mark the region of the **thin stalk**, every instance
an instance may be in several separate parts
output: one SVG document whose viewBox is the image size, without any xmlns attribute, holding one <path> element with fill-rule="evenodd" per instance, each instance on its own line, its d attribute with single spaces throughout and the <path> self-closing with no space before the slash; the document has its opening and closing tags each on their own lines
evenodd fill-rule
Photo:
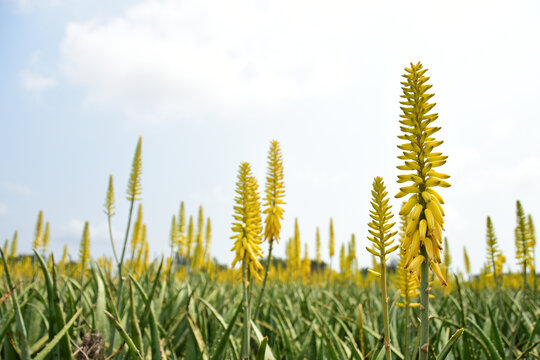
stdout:
<svg viewBox="0 0 540 360">
<path fill-rule="evenodd" d="M 262 298 L 265 290 L 269 271 L 271 262 L 273 245 L 273 235 L 270 239 L 269 246 L 269 251 L 266 264 L 265 267 L 265 273 L 261 290 L 258 297 L 257 304 L 255 310 L 254 317 L 253 317 L 255 322 L 257 320 L 259 311 L 260 311 Z"/>
<path fill-rule="evenodd" d="M 123 263 L 125 255 L 129 233 L 131 223 L 134 204 L 136 198 L 132 197 L 134 198 L 130 201 L 130 206 L 128 216 L 128 220 L 122 248 L 122 251 L 119 263 L 118 264 L 118 282 L 117 301 L 116 305 L 118 313 L 121 317 L 122 309 L 120 306 L 124 303 L 120 300 L 122 299 L 123 287 L 122 275 L 123 269 Z M 113 347 L 116 333 L 114 330 L 111 335 L 111 339 L 110 343 Z"/>
<path fill-rule="evenodd" d="M 119 285 L 117 297 L 117 307 L 120 311 L 119 305 L 121 304 L 122 286 L 123 283 L 122 278 L 123 264 L 127 245 L 132 217 L 132 215 L 135 199 L 131 200 L 129 212 L 128 217 L 128 221 L 125 234 L 124 239 L 120 261 L 118 267 L 118 275 Z"/>
<path fill-rule="evenodd" d="M 247 267 L 246 258 L 244 257 L 242 268 L 243 297 L 244 303 L 244 321 L 243 325 L 244 329 L 244 339 L 242 349 L 243 347 L 243 359 L 249 359 L 250 349 L 250 313 L 248 293 L 247 286 Z"/>
<path fill-rule="evenodd" d="M 383 257 L 381 257 L 381 283 L 383 303 L 383 308 L 384 330 L 384 344 L 386 356 L 386 360 L 391 360 L 390 340 L 389 329 L 389 325 L 388 302 L 387 288 L 386 277 L 386 265 Z"/>
<path fill-rule="evenodd" d="M 112 230 L 111 217 L 110 215 L 107 216 L 108 220 L 108 230 L 114 257 L 117 265 L 119 264 L 119 260 L 117 254 L 114 241 Z"/>
<path fill-rule="evenodd" d="M 404 356 L 404 360 L 408 360 L 408 356 L 409 336 L 410 338 L 409 331 L 410 327 L 409 320 L 409 314 L 410 310 L 409 307 L 409 303 L 408 288 L 407 291 L 405 305 L 405 329 L 404 350 L 403 352 Z"/>
<path fill-rule="evenodd" d="M 420 360 L 429 360 L 429 351 L 428 353 L 429 345 L 429 269 L 428 258 L 427 253 L 424 246 L 422 246 L 421 251 L 422 255 L 424 256 L 424 260 L 421 265 L 421 289 L 420 287 L 421 297 L 420 318 L 421 322 L 419 350 Z"/>
</svg>

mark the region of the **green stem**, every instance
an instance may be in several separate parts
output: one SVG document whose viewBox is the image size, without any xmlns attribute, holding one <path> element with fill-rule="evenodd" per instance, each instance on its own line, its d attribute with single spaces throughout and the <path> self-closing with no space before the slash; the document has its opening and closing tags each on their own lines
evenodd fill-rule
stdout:
<svg viewBox="0 0 540 360">
<path fill-rule="evenodd" d="M 383 305 L 384 330 L 384 344 L 386 356 L 386 360 L 391 360 L 390 340 L 389 327 L 388 301 L 386 278 L 386 266 L 384 256 L 381 256 L 381 282 Z"/>
<path fill-rule="evenodd" d="M 118 313 L 121 317 L 122 312 L 122 308 L 120 306 L 124 303 L 120 300 L 122 299 L 123 287 L 122 273 L 123 271 L 123 263 L 125 255 L 128 239 L 132 216 L 135 199 L 133 198 L 130 202 L 130 206 L 127 225 L 123 243 L 121 256 L 118 265 L 118 282 L 117 301 L 116 305 Z M 114 347 L 114 343 L 116 331 L 113 331 L 111 337 L 110 345 Z"/>
<path fill-rule="evenodd" d="M 247 268 L 246 257 L 244 257 L 242 268 L 243 295 L 244 307 L 244 325 L 243 323 L 244 330 L 243 353 L 243 359 L 249 359 L 250 349 L 250 314 L 248 294 L 247 285 Z"/>
<path fill-rule="evenodd" d="M 409 337 L 410 337 L 409 333 L 410 331 L 409 316 L 410 308 L 409 310 L 409 305 L 408 288 L 407 291 L 405 302 L 405 335 L 403 348 L 404 360 L 407 360 L 409 341 Z"/>
<path fill-rule="evenodd" d="M 429 348 L 429 270 L 428 257 L 426 252 L 425 247 L 422 246 L 421 253 L 424 257 L 424 261 L 421 265 L 421 286 L 420 290 L 421 294 L 420 321 L 421 319 L 420 341 L 419 345 L 420 347 L 419 352 L 420 356 L 420 360 L 429 360 L 429 354 L 428 352 Z"/>
<path fill-rule="evenodd" d="M 260 311 L 262 298 L 265 290 L 269 271 L 271 262 L 273 245 L 273 235 L 270 239 L 269 246 L 269 251 L 266 264 L 265 267 L 265 273 L 261 290 L 258 297 L 257 304 L 255 310 L 254 317 L 253 317 L 255 322 L 257 320 L 259 311 Z"/>
<path fill-rule="evenodd" d="M 111 217 L 112 216 L 108 215 L 108 227 L 109 235 L 113 252 L 114 257 L 117 264 L 118 266 L 119 262 L 119 261 L 116 250 L 113 236 L 112 231 Z"/>
</svg>

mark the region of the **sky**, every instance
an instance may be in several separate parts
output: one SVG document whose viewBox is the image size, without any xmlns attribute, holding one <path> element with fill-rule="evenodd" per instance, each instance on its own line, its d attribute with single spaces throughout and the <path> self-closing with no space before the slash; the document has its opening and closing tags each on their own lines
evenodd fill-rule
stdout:
<svg viewBox="0 0 540 360">
<path fill-rule="evenodd" d="M 284 157 L 286 200 L 282 239 L 292 236 L 295 217 L 299 220 L 301 240 L 308 243 L 310 255 L 314 258 L 316 226 L 321 227 L 323 260 L 328 261 L 328 224 L 333 216 L 338 249 L 356 233 L 359 266 L 369 267 L 372 257 L 365 251 L 371 186 L 374 176 L 382 176 L 391 195 L 397 194 L 400 81 L 406 65 L 421 60 L 432 80 L 442 151 L 450 159 L 440 170 L 450 175 L 452 187 L 439 191 L 445 200 L 446 230 L 454 269 L 463 270 L 463 246 L 467 247 L 474 273 L 480 270 L 486 259 L 485 238 L 486 216 L 491 215 L 500 246 L 511 269 L 517 269 L 514 244 L 516 200 L 521 200 L 527 214 L 540 219 L 540 124 L 537 105 L 540 98 L 540 7 L 539 1 L 414 1 L 391 1 L 187 0 L 178 1 L 0 0 L 0 241 L 19 231 L 19 252 L 29 254 L 38 212 L 42 210 L 51 227 L 51 250 L 59 256 L 65 243 L 76 258 L 84 221 L 90 222 L 92 256 L 112 255 L 103 207 L 109 174 L 113 174 L 117 206 L 112 226 L 118 243 L 125 230 L 128 208 L 125 192 L 136 142 L 143 136 L 142 201 L 152 255 L 167 254 L 171 219 L 184 200 L 187 213 L 196 216 L 200 204 L 213 223 L 212 254 L 223 265 L 233 260 L 231 230 L 235 183 L 240 162 L 248 161 L 263 188 L 267 154 L 271 139 L 279 140 Z M 285 256 L 284 239 L 275 248 L 276 256 Z M 402 201 L 391 197 L 395 211 Z"/>
</svg>

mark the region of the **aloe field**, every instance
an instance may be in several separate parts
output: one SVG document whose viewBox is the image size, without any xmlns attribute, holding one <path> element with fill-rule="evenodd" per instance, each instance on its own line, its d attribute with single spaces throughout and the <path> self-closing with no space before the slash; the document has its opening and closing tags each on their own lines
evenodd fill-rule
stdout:
<svg viewBox="0 0 540 360">
<path fill-rule="evenodd" d="M 537 295 L 536 238 L 533 217 L 527 214 L 520 200 L 515 203 L 515 254 L 502 254 L 492 219 L 485 214 L 485 254 L 469 258 L 466 247 L 463 251 L 465 272 L 451 271 L 450 243 L 445 236 L 444 190 L 450 186 L 453 178 L 443 172 L 447 158 L 438 148 L 444 143 L 437 135 L 444 123 L 439 124 L 427 69 L 419 62 L 406 66 L 401 82 L 402 94 L 399 103 L 403 114 L 394 124 L 401 129 L 397 146 L 402 153 L 393 165 L 401 171 L 397 179 L 373 178 L 370 203 L 364 206 L 371 219 L 362 238 L 353 236 L 336 250 L 333 218 L 323 232 L 317 228 L 314 253 L 308 253 L 308 244 L 300 240 L 298 221 L 290 238 L 282 230 L 282 223 L 287 214 L 286 176 L 283 169 L 284 156 L 279 141 L 270 141 L 265 179 L 259 183 L 249 163 L 240 163 L 231 206 L 230 248 L 235 259 L 229 264 L 220 264 L 211 257 L 212 225 L 200 206 L 197 216 L 186 216 L 184 202 L 179 201 L 179 212 L 171 216 L 169 251 L 163 256 L 151 259 L 142 208 L 143 141 L 140 137 L 135 149 L 127 189 L 120 194 L 111 174 L 102 207 L 109 226 L 110 256 L 94 257 L 90 250 L 91 236 L 87 221 L 81 235 L 78 259 L 69 259 L 67 244 L 62 257 L 56 259 L 50 251 L 50 225 L 39 211 L 33 238 L 19 240 L 32 243 L 33 253 L 18 253 L 18 231 L 1 248 L 0 357 L 5 360 L 104 359 L 426 359 L 495 360 L 540 358 L 540 302 Z M 128 202 L 127 224 L 121 237 L 114 236 L 111 226 L 119 200 Z M 358 262 L 358 253 L 367 252 L 372 258 L 371 265 Z M 276 246 L 286 246 L 285 259 L 271 255 Z M 481 273 L 470 273 L 471 261 L 483 263 Z M 505 263 L 517 263 L 520 271 L 510 273 Z M 390 198 L 403 202 L 397 210 L 390 205 Z M 330 263 L 322 261 L 322 253 L 329 255 Z"/>
</svg>

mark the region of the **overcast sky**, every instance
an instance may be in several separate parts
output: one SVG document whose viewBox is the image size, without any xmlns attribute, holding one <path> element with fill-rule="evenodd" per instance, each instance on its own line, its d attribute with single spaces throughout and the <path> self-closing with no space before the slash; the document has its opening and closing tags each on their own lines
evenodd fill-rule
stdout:
<svg viewBox="0 0 540 360">
<path fill-rule="evenodd" d="M 485 217 L 491 214 L 502 251 L 515 270 L 514 235 L 516 199 L 520 199 L 540 227 L 540 64 L 540 5 L 539 1 L 383 1 L 197 0 L 169 1 L 0 0 L 0 240 L 19 230 L 19 252 L 29 252 L 38 211 L 42 209 L 51 226 L 51 248 L 58 254 L 67 241 L 72 255 L 76 255 L 84 221 L 91 221 L 92 255 L 111 254 L 103 206 L 109 173 L 115 176 L 117 214 L 113 219 L 116 237 L 121 237 L 127 218 L 126 186 L 137 137 L 143 135 L 143 205 L 151 251 L 156 256 L 167 252 L 171 217 L 184 199 L 188 213 L 196 214 L 200 204 L 213 223 L 212 253 L 222 264 L 232 261 L 231 223 L 236 176 L 240 162 L 249 161 L 263 188 L 268 143 L 273 139 L 280 141 L 284 155 L 286 199 L 283 239 L 292 235 L 295 216 L 300 224 L 301 240 L 309 243 L 310 256 L 314 257 L 315 229 L 320 225 L 323 242 L 323 257 L 327 260 L 328 223 L 333 216 L 338 247 L 356 233 L 360 266 L 369 266 L 372 260 L 365 250 L 372 178 L 382 175 L 391 195 L 397 193 L 400 80 L 408 63 L 420 61 L 429 69 L 441 130 L 436 136 L 445 142 L 441 149 L 450 159 L 441 170 L 451 175 L 452 188 L 440 190 L 445 201 L 446 229 L 455 268 L 462 269 L 464 244 L 471 257 L 474 272 L 485 263 Z M 276 255 L 284 256 L 284 241 L 277 246 Z M 395 210 L 401 201 L 392 198 Z"/>
</svg>

